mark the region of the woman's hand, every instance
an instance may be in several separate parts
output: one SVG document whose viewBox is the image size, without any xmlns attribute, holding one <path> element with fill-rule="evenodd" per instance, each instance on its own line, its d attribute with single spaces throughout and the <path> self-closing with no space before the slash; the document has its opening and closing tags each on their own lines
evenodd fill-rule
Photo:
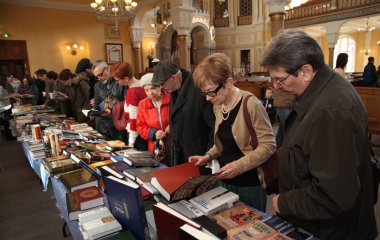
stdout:
<svg viewBox="0 0 380 240">
<path fill-rule="evenodd" d="M 219 169 L 215 174 L 216 174 L 218 179 L 230 179 L 235 177 L 240 174 L 240 173 L 236 165 L 232 162 Z"/>
<path fill-rule="evenodd" d="M 194 165 L 197 166 L 202 166 L 207 164 L 209 160 L 210 160 L 208 155 L 201 156 L 195 155 L 197 156 L 190 156 L 189 158 L 189 162 L 193 162 L 195 161 L 198 162 Z"/>
<path fill-rule="evenodd" d="M 166 135 L 164 131 L 160 130 L 157 130 L 155 134 L 156 139 L 161 139 L 165 138 Z"/>
<path fill-rule="evenodd" d="M 170 132 L 170 126 L 168 125 L 165 129 L 165 134 L 169 134 Z"/>
<path fill-rule="evenodd" d="M 111 110 L 107 109 L 105 111 L 106 113 L 101 114 L 102 117 L 111 116 Z"/>
</svg>

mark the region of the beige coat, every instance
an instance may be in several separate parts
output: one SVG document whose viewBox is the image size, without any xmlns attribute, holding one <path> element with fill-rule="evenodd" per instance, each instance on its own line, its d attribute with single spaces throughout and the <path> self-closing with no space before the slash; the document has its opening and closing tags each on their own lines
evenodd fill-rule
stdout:
<svg viewBox="0 0 380 240">
<path fill-rule="evenodd" d="M 248 101 L 247 105 L 250 116 L 251 116 L 252 124 L 255 130 L 258 140 L 258 146 L 253 152 L 250 145 L 250 135 L 244 118 L 243 109 L 243 102 L 242 102 L 234 123 L 232 126 L 232 132 L 238 146 L 244 154 L 245 156 L 234 161 L 239 170 L 240 174 L 249 170 L 256 168 L 266 161 L 274 152 L 276 149 L 275 139 L 270 121 L 266 112 L 261 102 L 255 97 L 251 97 Z M 216 117 L 215 126 L 214 145 L 208 152 L 214 158 L 212 159 L 219 157 L 223 147 L 216 133 L 220 124 L 223 120 L 222 117 L 221 106 L 214 105 L 214 112 Z M 251 93 L 242 90 L 243 97 L 243 101 L 245 97 Z"/>
</svg>

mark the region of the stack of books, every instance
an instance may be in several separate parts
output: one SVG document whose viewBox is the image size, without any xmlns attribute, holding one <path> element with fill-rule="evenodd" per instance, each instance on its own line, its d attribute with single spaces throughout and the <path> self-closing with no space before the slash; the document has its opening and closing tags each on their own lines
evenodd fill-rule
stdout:
<svg viewBox="0 0 380 240">
<path fill-rule="evenodd" d="M 46 157 L 45 152 L 45 146 L 43 141 L 41 140 L 37 140 L 35 141 L 30 141 L 28 142 L 30 155 L 33 159 L 42 159 Z"/>
</svg>

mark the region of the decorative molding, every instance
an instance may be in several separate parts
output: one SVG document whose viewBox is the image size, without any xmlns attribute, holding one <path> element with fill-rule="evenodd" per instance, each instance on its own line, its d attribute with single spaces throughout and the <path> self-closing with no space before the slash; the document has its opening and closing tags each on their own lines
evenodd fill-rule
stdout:
<svg viewBox="0 0 380 240">
<path fill-rule="evenodd" d="M 59 9 L 70 10 L 83 11 L 87 11 L 92 12 L 93 10 L 90 6 L 90 1 L 89 4 L 68 3 L 60 2 L 49 1 L 39 0 L 0 0 L 0 3 L 6 4 L 17 5 L 27 6 L 34 7 L 46 8 Z"/>
<path fill-rule="evenodd" d="M 131 39 L 134 44 L 137 43 L 141 43 L 143 41 L 144 33 L 144 28 L 142 27 L 130 27 L 130 34 L 132 39 Z"/>
<path fill-rule="evenodd" d="M 344 12 L 339 12 L 331 13 L 324 15 L 313 15 L 315 16 L 309 18 L 305 17 L 296 21 L 287 22 L 285 19 L 284 28 L 286 29 L 291 28 L 304 27 L 302 26 L 314 25 L 329 22 L 354 18 L 365 17 L 370 16 L 368 15 L 379 14 L 380 12 L 380 7 L 378 4 L 377 6 L 373 6 L 366 8 Z"/>
<path fill-rule="evenodd" d="M 110 40 L 116 39 L 120 39 L 120 31 L 115 31 L 115 25 L 116 27 L 115 23 L 110 23 L 104 22 L 105 38 L 106 39 L 112 39 Z"/>
</svg>

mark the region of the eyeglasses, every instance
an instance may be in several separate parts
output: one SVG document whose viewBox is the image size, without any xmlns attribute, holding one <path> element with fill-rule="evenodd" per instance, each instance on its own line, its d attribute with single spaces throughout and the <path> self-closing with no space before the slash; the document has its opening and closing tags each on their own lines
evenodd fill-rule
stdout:
<svg viewBox="0 0 380 240">
<path fill-rule="evenodd" d="M 211 97 L 215 97 L 220 89 L 222 88 L 223 84 L 220 84 L 215 90 L 211 90 L 211 91 L 204 92 L 200 90 L 199 90 L 202 95 L 206 97 L 207 96 Z"/>
<path fill-rule="evenodd" d="M 285 77 L 281 79 L 279 79 L 275 77 L 274 77 L 270 74 L 269 74 L 271 77 L 276 83 L 281 85 L 283 81 L 284 81 L 292 74 L 289 74 Z"/>
<path fill-rule="evenodd" d="M 98 78 L 102 77 L 105 70 L 105 68 L 103 68 L 103 71 L 97 75 L 96 74 L 96 78 Z"/>
</svg>

